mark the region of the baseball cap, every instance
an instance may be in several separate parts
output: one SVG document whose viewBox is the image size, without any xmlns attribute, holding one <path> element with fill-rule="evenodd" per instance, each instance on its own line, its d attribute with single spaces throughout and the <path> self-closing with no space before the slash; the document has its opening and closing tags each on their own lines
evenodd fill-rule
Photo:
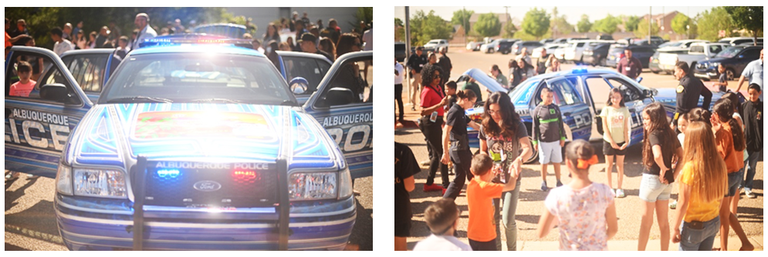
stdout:
<svg viewBox="0 0 768 257">
<path fill-rule="evenodd" d="M 299 40 L 296 41 L 299 43 L 300 43 L 304 41 L 308 41 L 315 42 L 317 38 L 312 34 L 310 33 L 306 33 L 302 34 Z"/>
</svg>

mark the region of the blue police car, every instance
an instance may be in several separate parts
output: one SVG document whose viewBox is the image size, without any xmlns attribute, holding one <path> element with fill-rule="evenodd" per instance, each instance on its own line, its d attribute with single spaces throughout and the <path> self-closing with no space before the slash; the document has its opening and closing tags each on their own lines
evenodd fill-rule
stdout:
<svg viewBox="0 0 768 257">
<path fill-rule="evenodd" d="M 33 174 L 56 177 L 55 209 L 59 231 L 67 247 L 74 250 L 139 249 L 325 249 L 336 250 L 344 248 L 355 222 L 356 206 L 352 191 L 352 177 L 370 175 L 372 164 L 372 111 L 370 94 L 353 94 L 349 87 L 360 87 L 363 92 L 371 92 L 371 84 L 349 84 L 345 76 L 335 74 L 336 70 L 348 71 L 354 63 L 372 60 L 372 52 L 351 53 L 340 58 L 304 105 L 299 105 L 278 71 L 267 58 L 255 51 L 233 46 L 182 44 L 144 48 L 133 51 L 125 58 L 104 87 L 96 104 L 91 101 L 64 64 L 53 52 L 41 48 L 13 47 L 6 61 L 6 163 L 6 169 Z M 45 64 L 37 80 L 37 88 L 27 97 L 8 95 L 20 60 L 39 60 Z"/>
<path fill-rule="evenodd" d="M 624 95 L 625 103 L 631 114 L 631 139 L 630 146 L 639 143 L 642 139 L 642 119 L 641 112 L 645 106 L 654 101 L 654 95 L 659 91 L 644 87 L 634 80 L 612 70 L 604 69 L 590 69 L 579 68 L 571 70 L 539 75 L 529 78 L 508 93 L 516 111 L 520 116 L 530 136 L 533 122 L 530 114 L 541 101 L 540 95 L 542 88 L 547 87 L 554 91 L 554 102 L 561 110 L 565 124 L 567 141 L 578 139 L 588 140 L 597 134 L 597 125 L 594 121 L 606 104 L 608 97 L 608 91 L 613 88 L 619 88 Z M 459 85 L 466 83 L 472 78 L 492 92 L 508 92 L 493 79 L 478 69 L 469 69 L 458 80 Z M 474 120 L 478 121 L 482 118 L 483 110 L 482 106 L 466 110 L 467 115 Z M 471 147 L 479 147 L 477 136 L 478 132 L 468 128 Z M 525 163 L 531 163 L 538 157 L 535 150 L 533 156 Z"/>
</svg>

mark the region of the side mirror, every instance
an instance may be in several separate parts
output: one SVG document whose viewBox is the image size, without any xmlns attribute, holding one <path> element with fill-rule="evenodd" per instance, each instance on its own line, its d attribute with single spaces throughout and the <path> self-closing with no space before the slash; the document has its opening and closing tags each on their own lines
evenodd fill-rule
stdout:
<svg viewBox="0 0 768 257">
<path fill-rule="evenodd" d="M 69 96 L 65 85 L 57 83 L 52 84 L 47 84 L 42 86 L 40 90 L 40 98 L 47 100 L 64 103 L 66 103 Z"/>
<path fill-rule="evenodd" d="M 643 77 L 639 77 L 636 79 L 637 83 L 640 83 L 643 79 Z"/>
<path fill-rule="evenodd" d="M 744 55 L 738 55 L 739 60 L 740 59 L 743 59 L 744 57 Z"/>
<path fill-rule="evenodd" d="M 656 89 L 646 89 L 644 90 L 643 91 L 643 95 L 647 98 L 654 97 L 652 96 L 658 95 L 658 90 Z"/>
<path fill-rule="evenodd" d="M 292 79 L 291 79 L 289 83 L 289 87 L 291 91 L 295 94 L 304 94 L 308 89 L 308 82 L 305 78 L 301 77 L 296 77 Z"/>
<path fill-rule="evenodd" d="M 344 105 L 352 103 L 357 102 L 355 94 L 348 88 L 335 87 L 330 89 L 324 97 L 321 97 L 321 102 L 320 106 L 326 107 L 338 105 Z"/>
</svg>

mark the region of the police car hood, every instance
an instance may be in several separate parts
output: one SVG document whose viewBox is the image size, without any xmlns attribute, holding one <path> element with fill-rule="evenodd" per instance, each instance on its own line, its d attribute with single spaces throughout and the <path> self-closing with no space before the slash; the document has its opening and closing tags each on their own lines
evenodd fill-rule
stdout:
<svg viewBox="0 0 768 257">
<path fill-rule="evenodd" d="M 67 161 L 75 164 L 123 166 L 127 159 L 135 159 L 140 155 L 152 160 L 170 160 L 221 163 L 226 162 L 274 162 L 279 158 L 287 159 L 290 168 L 325 168 L 345 166 L 341 153 L 327 133 L 314 118 L 299 110 L 286 106 L 277 106 L 242 104 L 213 104 L 207 103 L 195 104 L 173 103 L 133 103 L 129 104 L 107 104 L 97 105 L 88 112 L 76 129 L 65 155 Z"/>
</svg>

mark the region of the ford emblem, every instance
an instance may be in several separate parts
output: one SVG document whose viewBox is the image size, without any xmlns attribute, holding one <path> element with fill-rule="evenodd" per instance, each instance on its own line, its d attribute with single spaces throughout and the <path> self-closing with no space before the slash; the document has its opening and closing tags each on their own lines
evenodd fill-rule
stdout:
<svg viewBox="0 0 768 257">
<path fill-rule="evenodd" d="M 195 183 L 193 186 L 195 190 L 206 192 L 212 192 L 221 189 L 221 184 L 215 181 L 207 180 L 203 180 L 205 181 L 200 181 Z"/>
</svg>

